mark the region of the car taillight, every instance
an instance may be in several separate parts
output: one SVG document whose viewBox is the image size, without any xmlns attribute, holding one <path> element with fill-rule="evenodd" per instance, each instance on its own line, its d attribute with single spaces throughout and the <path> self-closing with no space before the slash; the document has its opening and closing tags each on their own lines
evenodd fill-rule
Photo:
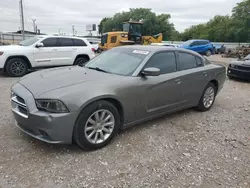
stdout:
<svg viewBox="0 0 250 188">
<path fill-rule="evenodd" d="M 91 48 L 92 51 L 95 52 L 95 48 Z"/>
<path fill-rule="evenodd" d="M 3 55 L 4 52 L 0 52 L 0 56 Z"/>
</svg>

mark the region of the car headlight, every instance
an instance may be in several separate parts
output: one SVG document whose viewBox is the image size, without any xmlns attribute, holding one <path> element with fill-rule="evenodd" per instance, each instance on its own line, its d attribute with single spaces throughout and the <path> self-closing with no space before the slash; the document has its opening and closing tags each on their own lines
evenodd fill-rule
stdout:
<svg viewBox="0 0 250 188">
<path fill-rule="evenodd" d="M 38 109 L 38 110 L 43 111 L 54 113 L 65 113 L 69 112 L 68 108 L 66 106 L 62 101 L 54 99 L 37 99 L 36 101 L 36 105 Z"/>
</svg>

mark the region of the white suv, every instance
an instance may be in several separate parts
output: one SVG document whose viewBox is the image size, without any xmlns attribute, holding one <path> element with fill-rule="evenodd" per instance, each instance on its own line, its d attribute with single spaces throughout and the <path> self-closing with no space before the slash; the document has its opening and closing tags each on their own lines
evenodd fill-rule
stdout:
<svg viewBox="0 0 250 188">
<path fill-rule="evenodd" d="M 95 50 L 92 46 L 87 40 L 83 38 L 59 36 L 36 36 L 29 39 L 23 41 L 18 45 L 0 46 L 0 69 L 7 73 L 10 76 L 17 77 L 25 75 L 29 69 L 35 69 L 40 68 L 61 66 L 74 65 L 82 65 L 95 56 Z"/>
</svg>

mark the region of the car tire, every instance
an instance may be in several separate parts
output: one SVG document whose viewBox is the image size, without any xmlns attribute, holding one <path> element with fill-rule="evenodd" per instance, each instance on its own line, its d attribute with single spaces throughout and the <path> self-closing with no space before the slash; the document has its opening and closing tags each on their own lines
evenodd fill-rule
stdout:
<svg viewBox="0 0 250 188">
<path fill-rule="evenodd" d="M 207 50 L 205 54 L 206 54 L 207 57 L 211 56 L 212 54 L 211 50 Z"/>
<path fill-rule="evenodd" d="M 78 118 L 75 125 L 73 137 L 75 142 L 82 148 L 86 150 L 93 150 L 101 148 L 107 145 L 116 134 L 120 127 L 120 115 L 117 109 L 114 105 L 106 101 L 102 100 L 93 103 L 84 108 Z"/>
<path fill-rule="evenodd" d="M 75 60 L 74 65 L 84 66 L 84 65 L 90 60 L 85 57 L 79 57 Z"/>
<path fill-rule="evenodd" d="M 203 112 L 210 110 L 210 109 L 213 105 L 216 97 L 217 90 L 214 84 L 210 82 L 205 88 L 199 101 L 198 105 L 196 106 L 196 110 Z"/>
<path fill-rule="evenodd" d="M 14 77 L 21 77 L 25 75 L 26 73 L 27 75 L 28 69 L 28 65 L 26 61 L 20 58 L 15 58 L 8 60 L 6 63 L 6 71 L 9 76 Z"/>
</svg>

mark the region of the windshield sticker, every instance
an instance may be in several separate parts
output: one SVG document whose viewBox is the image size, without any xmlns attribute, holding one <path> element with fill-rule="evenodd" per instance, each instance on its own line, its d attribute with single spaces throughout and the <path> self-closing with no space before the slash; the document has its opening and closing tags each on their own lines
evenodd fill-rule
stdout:
<svg viewBox="0 0 250 188">
<path fill-rule="evenodd" d="M 149 53 L 149 51 L 135 50 L 132 52 L 134 53 L 146 55 L 150 54 Z"/>
</svg>

